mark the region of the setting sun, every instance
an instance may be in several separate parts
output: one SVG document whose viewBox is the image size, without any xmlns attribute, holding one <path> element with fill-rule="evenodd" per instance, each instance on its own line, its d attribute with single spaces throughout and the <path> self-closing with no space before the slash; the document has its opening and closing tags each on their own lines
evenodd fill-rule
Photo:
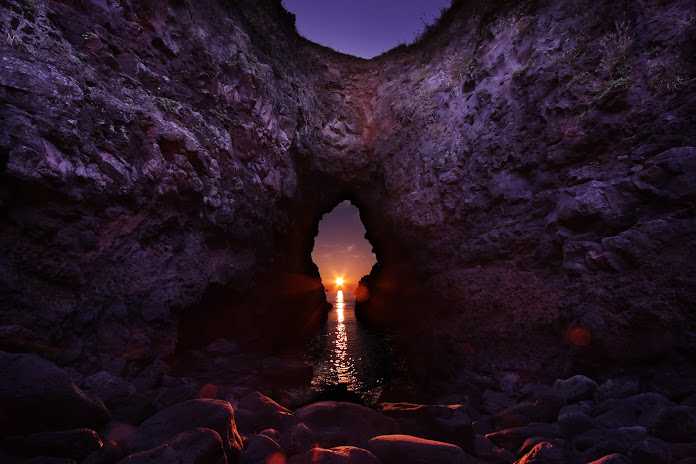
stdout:
<svg viewBox="0 0 696 464">
<path fill-rule="evenodd" d="M 343 285 L 344 281 L 344 279 L 340 277 L 336 279 L 336 284 L 339 286 Z"/>
</svg>

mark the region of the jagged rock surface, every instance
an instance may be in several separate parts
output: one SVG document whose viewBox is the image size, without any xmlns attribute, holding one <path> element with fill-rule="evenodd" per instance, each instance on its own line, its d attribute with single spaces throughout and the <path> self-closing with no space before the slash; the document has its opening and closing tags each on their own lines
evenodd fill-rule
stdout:
<svg viewBox="0 0 696 464">
<path fill-rule="evenodd" d="M 263 322 L 256 336 L 262 342 L 308 330 L 321 313 L 321 286 L 310 255 L 319 217 L 346 197 L 358 204 L 380 264 L 371 275 L 371 299 L 365 315 L 388 325 L 403 325 L 416 378 L 451 378 L 467 368 L 521 376 L 568 372 L 576 368 L 609 369 L 608 362 L 650 362 L 664 356 L 678 364 L 696 350 L 694 321 L 696 132 L 694 128 L 696 23 L 691 2 L 532 1 L 518 4 L 459 2 L 424 42 L 366 61 L 338 54 L 300 39 L 280 2 L 94 1 L 31 2 L 10 0 L 0 7 L 5 40 L 0 45 L 0 165 L 2 169 L 0 256 L 1 348 L 37 352 L 89 374 L 100 371 L 134 378 L 153 361 L 175 357 L 177 346 L 200 346 Z M 278 300 L 297 304 L 304 312 L 278 311 Z"/>
</svg>

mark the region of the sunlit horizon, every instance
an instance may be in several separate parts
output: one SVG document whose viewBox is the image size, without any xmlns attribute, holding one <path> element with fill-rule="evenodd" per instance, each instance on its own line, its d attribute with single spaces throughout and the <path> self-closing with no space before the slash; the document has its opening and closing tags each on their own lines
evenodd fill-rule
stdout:
<svg viewBox="0 0 696 464">
<path fill-rule="evenodd" d="M 329 213 L 324 215 L 319 224 L 319 229 L 312 255 L 312 259 L 317 266 L 324 286 L 329 291 L 336 291 L 341 290 L 353 293 L 361 279 L 370 273 L 372 268 L 376 261 L 370 242 L 365 237 L 365 228 L 361 221 L 358 209 L 348 201 L 344 201 Z"/>
</svg>

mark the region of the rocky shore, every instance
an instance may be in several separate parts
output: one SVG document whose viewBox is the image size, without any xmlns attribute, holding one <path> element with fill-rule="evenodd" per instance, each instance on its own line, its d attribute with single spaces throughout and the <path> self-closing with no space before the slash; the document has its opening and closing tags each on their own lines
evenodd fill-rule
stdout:
<svg viewBox="0 0 696 464">
<path fill-rule="evenodd" d="M 427 405 L 398 401 L 398 394 L 385 395 L 373 409 L 357 404 L 329 401 L 317 402 L 291 410 L 249 387 L 203 384 L 190 379 L 161 376 L 130 381 L 101 371 L 86 378 L 71 378 L 70 374 L 36 355 L 0 353 L 0 459 L 6 464 L 214 464 L 348 463 L 359 464 L 473 464 L 590 463 L 617 464 L 693 464 L 696 460 L 696 395 L 683 393 L 670 397 L 656 391 L 646 391 L 638 378 L 609 379 L 601 384 L 581 375 L 556 380 L 553 384 L 508 384 L 505 389 L 474 385 Z"/>
</svg>

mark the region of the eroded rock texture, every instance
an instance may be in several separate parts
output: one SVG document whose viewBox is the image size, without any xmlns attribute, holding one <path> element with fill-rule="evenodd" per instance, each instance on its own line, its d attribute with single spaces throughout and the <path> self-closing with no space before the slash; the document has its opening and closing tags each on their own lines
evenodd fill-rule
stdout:
<svg viewBox="0 0 696 464">
<path fill-rule="evenodd" d="M 417 378 L 453 378 L 465 368 L 505 375 L 501 381 L 586 369 L 608 370 L 617 363 L 681 362 L 694 354 L 694 264 L 696 176 L 695 85 L 696 15 L 690 0 L 627 2 L 598 0 L 456 3 L 424 41 L 367 61 L 338 54 L 301 39 L 279 1 L 10 1 L 0 6 L 5 41 L 0 42 L 0 159 L 2 170 L 0 257 L 2 348 L 17 351 L 35 351 L 84 371 L 133 376 L 155 360 L 175 358 L 177 346 L 201 346 L 223 336 L 254 341 L 277 349 L 311 331 L 323 308 L 322 288 L 310 256 L 319 218 L 345 198 L 358 204 L 380 264 L 369 278 L 371 298 L 363 309 L 364 317 L 402 330 L 400 339 Z"/>
</svg>

